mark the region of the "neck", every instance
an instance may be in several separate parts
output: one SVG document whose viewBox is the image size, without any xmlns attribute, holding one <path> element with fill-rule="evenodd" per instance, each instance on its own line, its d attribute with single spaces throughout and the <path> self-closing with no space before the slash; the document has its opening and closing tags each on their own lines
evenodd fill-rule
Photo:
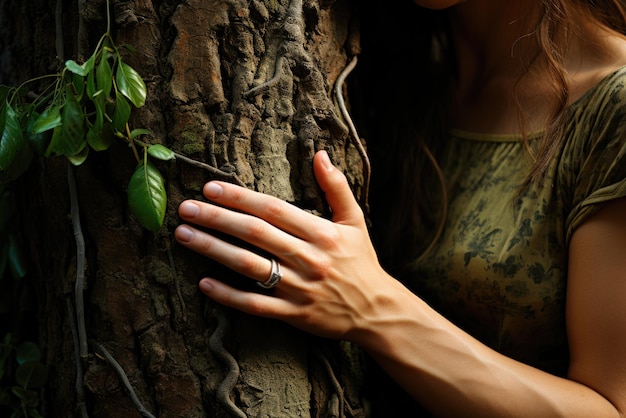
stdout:
<svg viewBox="0 0 626 418">
<path fill-rule="evenodd" d="M 471 94 L 476 88 L 482 86 L 491 79 L 505 77 L 515 81 L 527 68 L 529 57 L 534 57 L 537 49 L 533 34 L 540 5 L 538 1 L 528 0 L 503 1 L 498 0 L 473 0 L 451 8 L 450 15 L 453 40 L 457 56 L 458 70 L 457 91 Z"/>
</svg>

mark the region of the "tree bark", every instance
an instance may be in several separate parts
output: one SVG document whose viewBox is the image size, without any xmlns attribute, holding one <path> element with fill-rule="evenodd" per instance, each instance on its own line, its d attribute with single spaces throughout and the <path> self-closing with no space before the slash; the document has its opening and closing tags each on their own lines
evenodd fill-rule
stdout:
<svg viewBox="0 0 626 418">
<path fill-rule="evenodd" d="M 186 417 L 335 417 L 366 416 L 361 394 L 362 375 L 360 353 L 348 344 L 316 338 L 277 322 L 247 316 L 212 303 L 197 291 L 197 280 L 206 275 L 222 278 L 237 287 L 250 288 L 250 281 L 178 246 L 173 238 L 178 203 L 187 198 L 201 199 L 202 184 L 214 178 L 233 179 L 233 175 L 249 188 L 280 197 L 320 216 L 330 215 L 312 175 L 311 161 L 316 150 L 327 149 L 334 163 L 344 170 L 357 197 L 366 208 L 368 164 L 335 100 L 334 83 L 359 50 L 353 3 L 347 0 L 118 0 L 111 3 L 114 36 L 118 44 L 130 44 L 135 51 L 125 59 L 145 79 L 149 94 L 146 105 L 133 113 L 131 124 L 151 130 L 150 143 L 162 143 L 178 153 L 219 170 L 208 171 L 180 160 L 157 164 L 166 179 L 168 203 L 164 226 L 154 235 L 140 227 L 127 208 L 126 189 L 136 161 L 126 145 L 120 142 L 101 153 L 92 152 L 85 164 L 74 169 L 62 157 L 39 158 L 20 181 L 23 228 L 33 265 L 29 276 L 39 308 L 39 339 L 50 375 L 43 402 L 46 416 L 131 417 L 135 416 Z M 106 27 L 105 1 L 0 0 L 1 37 L 0 83 L 15 85 L 25 79 L 57 71 L 62 64 L 57 58 L 81 60 L 88 57 Z M 88 341 L 86 355 L 80 355 L 81 302 Z M 85 241 L 85 286 L 75 287 L 81 272 L 80 238 Z M 119 370 L 127 377 L 129 385 L 124 384 Z"/>
</svg>

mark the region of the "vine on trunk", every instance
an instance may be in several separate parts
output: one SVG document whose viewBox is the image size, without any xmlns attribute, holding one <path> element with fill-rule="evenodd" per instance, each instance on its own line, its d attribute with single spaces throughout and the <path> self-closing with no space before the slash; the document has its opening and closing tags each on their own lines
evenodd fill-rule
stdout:
<svg viewBox="0 0 626 418">
<path fill-rule="evenodd" d="M 163 177 L 151 159 L 167 161 L 175 159 L 200 168 L 226 180 L 245 186 L 235 173 L 229 173 L 174 152 L 159 144 L 151 145 L 137 138 L 151 134 L 147 129 L 131 129 L 129 124 L 132 108 L 140 108 L 145 104 L 147 96 L 146 86 L 140 74 L 124 61 L 123 52 L 133 52 L 129 45 L 117 46 L 111 34 L 109 4 L 107 0 L 107 31 L 103 34 L 91 56 L 82 63 L 67 59 L 59 72 L 28 80 L 18 87 L 0 85 L 0 288 L 9 276 L 19 280 L 27 276 L 28 270 L 15 220 L 18 213 L 13 190 L 16 180 L 27 171 L 35 155 L 46 157 L 65 157 L 71 164 L 68 168 L 72 221 L 77 247 L 77 273 L 75 287 L 75 311 L 72 315 L 72 303 L 68 300 L 72 330 L 77 356 L 77 388 L 78 408 L 81 416 L 86 417 L 82 376 L 82 362 L 89 356 L 84 317 L 83 295 L 85 266 L 84 242 L 80 220 L 74 167 L 82 165 L 91 152 L 107 151 L 115 139 L 125 140 L 138 163 L 129 181 L 127 191 L 129 208 L 143 227 L 155 233 L 160 229 L 164 221 L 167 199 Z M 44 385 L 47 378 L 47 370 L 34 355 L 40 351 L 34 343 L 27 342 L 15 347 L 8 332 L 0 346 L 0 406 L 10 407 L 15 417 L 38 417 L 39 397 L 36 390 Z M 134 393 L 120 367 L 104 348 L 99 345 L 98 350 L 102 352 L 120 375 L 130 394 Z M 142 407 L 138 410 L 145 416 L 153 416 Z M 24 347 L 30 348 L 29 357 L 24 356 Z M 61 47 L 57 54 L 63 61 L 63 52 Z M 46 84 L 38 93 L 34 92 L 41 84 Z"/>
</svg>

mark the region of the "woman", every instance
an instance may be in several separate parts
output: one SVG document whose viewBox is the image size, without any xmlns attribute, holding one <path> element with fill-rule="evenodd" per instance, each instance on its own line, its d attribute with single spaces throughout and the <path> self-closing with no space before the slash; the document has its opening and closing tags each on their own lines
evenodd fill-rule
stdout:
<svg viewBox="0 0 626 418">
<path fill-rule="evenodd" d="M 425 95 L 422 105 L 434 113 L 436 124 L 414 126 L 413 145 L 434 151 L 446 186 L 439 187 L 424 162 L 418 171 L 411 158 L 406 165 L 417 179 L 400 210 L 405 213 L 395 231 L 410 231 L 408 258 L 401 269 L 402 283 L 380 266 L 361 212 L 341 172 L 334 168 L 324 151 L 316 153 L 313 170 L 333 212 L 332 222 L 308 214 L 279 200 L 221 182 L 209 182 L 204 189 L 205 197 L 220 206 L 194 201 L 183 202 L 178 210 L 184 221 L 223 232 L 249 242 L 274 255 L 278 263 L 236 247 L 187 224 L 176 229 L 178 242 L 276 290 L 269 295 L 238 291 L 210 277 L 200 281 L 201 291 L 216 301 L 252 314 L 278 319 L 320 336 L 352 341 L 365 349 L 398 384 L 436 416 L 517 416 L 618 417 L 626 414 L 626 77 L 625 13 L 622 1 L 544 0 L 417 0 L 431 24 L 427 45 L 431 60 L 425 68 L 438 78 L 432 97 Z"/>
</svg>

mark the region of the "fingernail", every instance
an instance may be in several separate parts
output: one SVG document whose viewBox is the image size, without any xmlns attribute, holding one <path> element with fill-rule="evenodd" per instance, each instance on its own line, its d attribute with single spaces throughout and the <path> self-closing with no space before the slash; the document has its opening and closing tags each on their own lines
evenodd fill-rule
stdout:
<svg viewBox="0 0 626 418">
<path fill-rule="evenodd" d="M 202 280 L 199 284 L 200 289 L 205 293 L 209 293 L 212 291 L 213 287 L 213 285 L 207 280 Z"/>
<path fill-rule="evenodd" d="M 186 226 L 179 226 L 176 230 L 175 234 L 178 241 L 186 243 L 190 242 L 193 238 L 194 237 L 194 233 L 192 229 Z"/>
<path fill-rule="evenodd" d="M 221 196 L 223 191 L 223 190 L 222 186 L 217 183 L 213 182 L 210 182 L 205 185 L 204 189 L 204 193 L 207 198 L 216 198 Z"/>
<path fill-rule="evenodd" d="M 192 202 L 186 201 L 182 203 L 181 204 L 179 208 L 179 214 L 184 217 L 191 218 L 196 217 L 199 213 L 200 209 L 198 205 Z"/>
<path fill-rule="evenodd" d="M 334 168 L 326 151 L 322 150 L 321 152 L 320 150 L 321 157 L 321 161 L 323 168 L 324 168 L 328 171 L 330 171 Z"/>
</svg>

